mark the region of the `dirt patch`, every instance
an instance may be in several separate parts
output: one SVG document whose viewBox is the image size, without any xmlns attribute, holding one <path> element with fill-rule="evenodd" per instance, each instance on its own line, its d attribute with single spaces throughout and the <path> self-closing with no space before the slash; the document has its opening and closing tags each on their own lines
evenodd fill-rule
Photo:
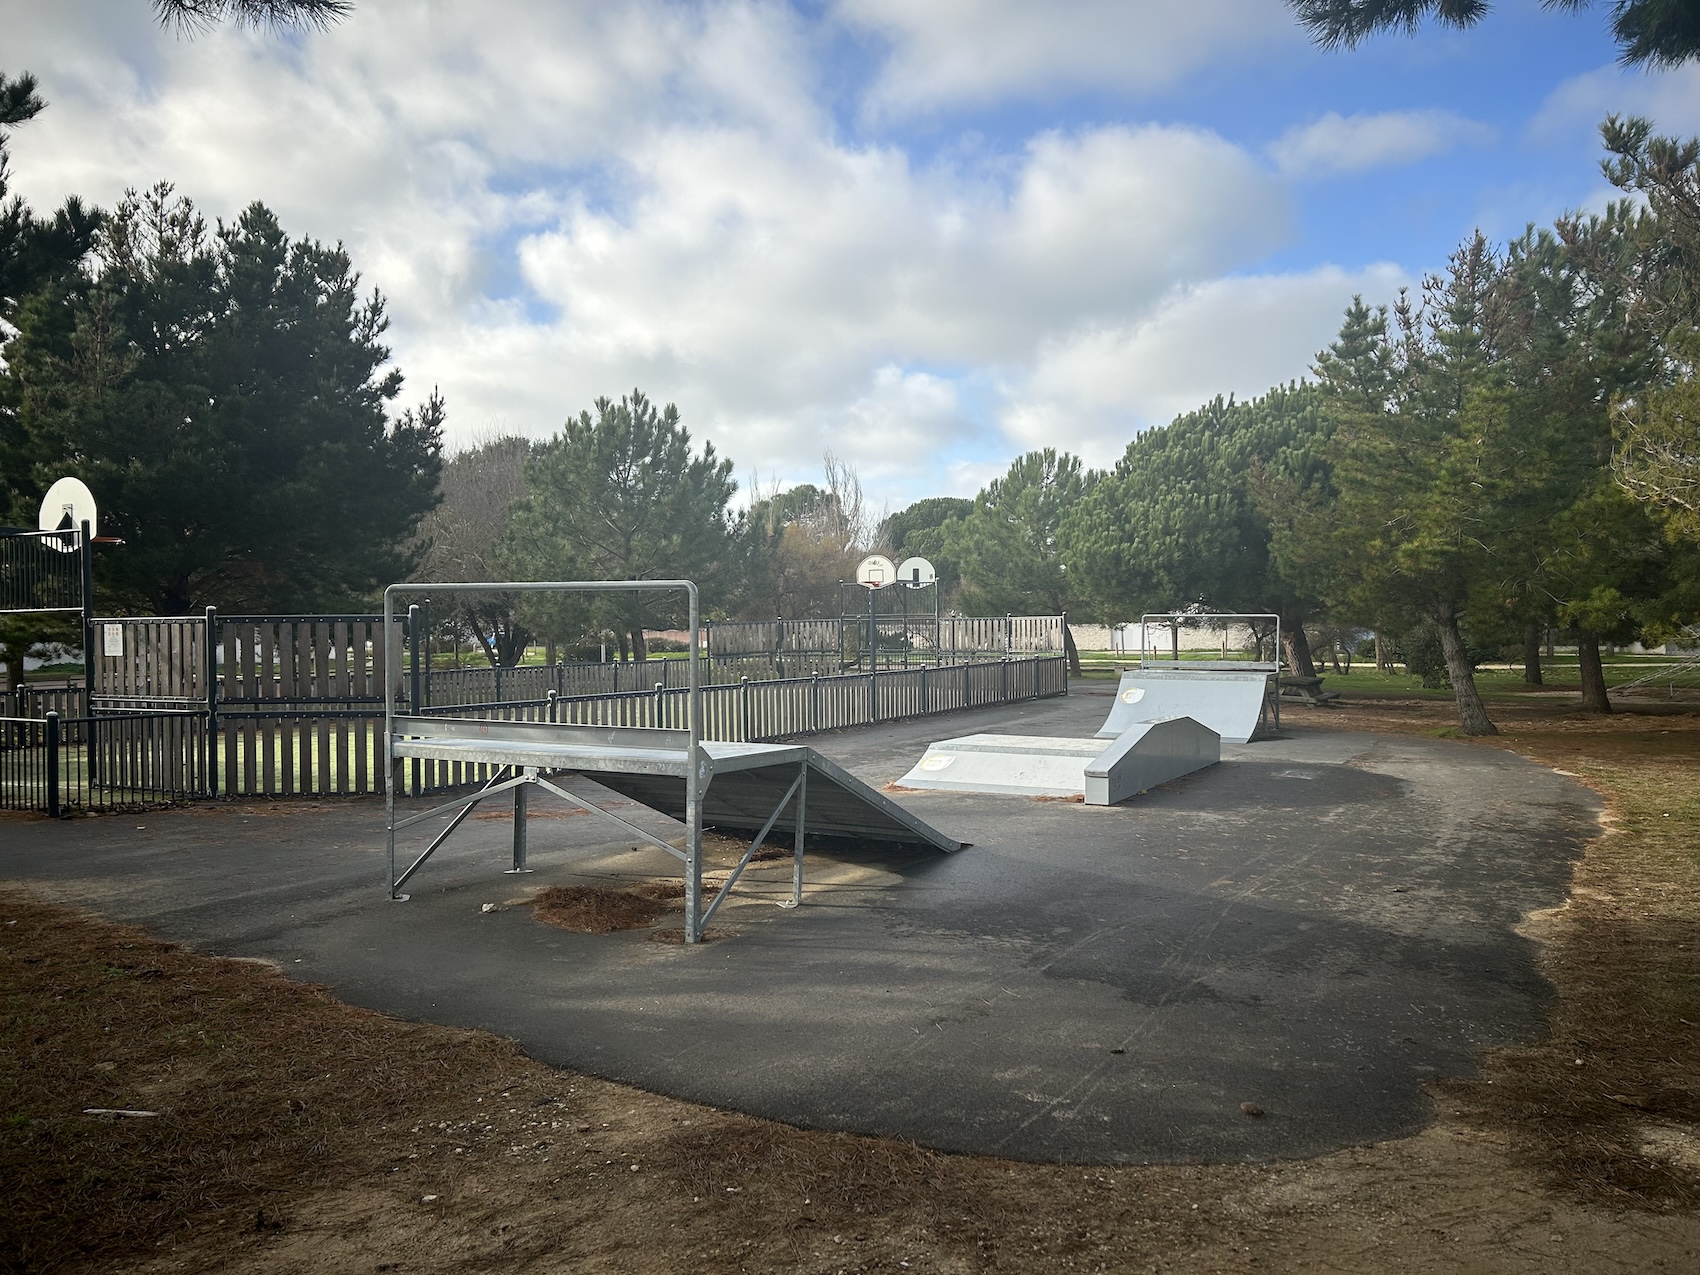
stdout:
<svg viewBox="0 0 1700 1275">
<path fill-rule="evenodd" d="M 534 917 L 544 923 L 580 933 L 600 934 L 652 927 L 665 915 L 677 908 L 685 893 L 683 881 L 664 880 L 617 887 L 581 886 L 552 886 L 540 891 L 531 901 Z M 705 884 L 704 895 L 712 893 L 712 887 Z"/>
</svg>

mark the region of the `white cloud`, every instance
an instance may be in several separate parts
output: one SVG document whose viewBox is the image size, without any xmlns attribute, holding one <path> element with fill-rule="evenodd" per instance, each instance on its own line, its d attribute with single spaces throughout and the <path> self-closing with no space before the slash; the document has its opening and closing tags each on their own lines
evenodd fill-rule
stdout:
<svg viewBox="0 0 1700 1275">
<path fill-rule="evenodd" d="M 1497 133 L 1489 126 L 1441 109 L 1342 116 L 1330 111 L 1311 123 L 1290 128 L 1268 146 L 1268 153 L 1283 175 L 1299 178 L 1361 172 L 1380 167 L 1403 165 L 1444 153 L 1464 144 L 1484 145 L 1493 141 Z"/>
<path fill-rule="evenodd" d="M 1285 196 L 1249 156 L 1209 134 L 1151 127 L 1040 135 L 1016 158 L 1008 185 L 954 172 L 915 171 L 897 149 L 849 149 L 819 137 L 788 147 L 744 129 L 660 131 L 624 157 L 632 182 L 615 213 L 580 202 L 554 226 L 527 237 L 518 252 L 527 284 L 560 311 L 546 328 L 502 309 L 484 313 L 432 351 L 431 366 L 497 367 L 527 393 L 570 402 L 606 387 L 640 384 L 687 407 L 687 416 L 729 454 L 784 473 L 813 468 L 826 446 L 861 463 L 869 477 L 920 483 L 938 474 L 926 460 L 972 431 L 947 385 L 979 368 L 1025 366 L 1047 334 L 1097 315 L 1107 322 L 1152 308 L 1176 286 L 1208 278 L 1264 253 L 1287 233 Z"/>
<path fill-rule="evenodd" d="M 1258 377 L 1255 389 L 1301 370 L 1310 355 L 1269 303 L 1235 359 L 1204 357 L 1186 346 L 1234 319 L 1196 320 L 1215 278 L 1252 266 L 1291 235 L 1288 193 L 1258 158 L 1202 128 L 1117 124 L 1037 133 L 1010 150 L 918 168 L 898 145 L 843 140 L 821 102 L 812 33 L 794 10 L 776 3 L 521 5 L 362 4 L 332 32 L 289 41 L 227 28 L 189 43 L 149 28 L 142 0 L 69 0 L 47 7 L 0 0 L 10 64 L 39 72 L 52 107 L 12 139 L 18 186 L 39 206 L 75 191 L 109 204 L 126 188 L 169 177 L 211 214 L 229 217 L 255 197 L 273 206 L 289 232 L 345 241 L 367 280 L 391 298 L 392 339 L 412 397 L 441 385 L 457 435 L 500 427 L 539 435 L 600 396 L 640 386 L 747 471 L 807 481 L 826 447 L 858 463 L 877 502 L 974 489 L 1035 441 L 1118 451 L 1126 428 Z M 1145 33 L 1178 58 L 1221 48 L 1226 18 L 1275 8 L 1224 3 L 1159 9 Z M 1071 10 L 1043 57 L 995 66 L 977 90 L 1050 83 L 1091 31 Z M 1150 53 L 1144 48 L 1081 63 L 1080 82 L 1109 83 Z M 987 20 L 1008 34 L 1028 19 L 994 6 Z M 1066 415 L 1077 407 L 1096 413 L 1089 431 Z"/>
<path fill-rule="evenodd" d="M 1700 65 L 1690 63 L 1678 68 L 1663 71 L 1629 70 L 1612 64 L 1568 79 L 1551 92 L 1530 122 L 1529 133 L 1535 140 L 1549 142 L 1578 137 L 1597 143 L 1597 127 L 1608 113 L 1648 116 L 1661 130 L 1686 136 L 1700 132 Z"/>
<path fill-rule="evenodd" d="M 1045 4 L 1016 0 L 841 0 L 834 12 L 848 26 L 875 33 L 891 47 L 865 102 L 871 116 L 903 116 L 940 107 L 982 105 L 1011 96 L 1054 96 L 1090 90 L 1141 93 L 1171 85 L 1199 66 L 1223 56 L 1304 44 L 1296 23 L 1282 6 L 1262 0 L 1074 0 Z"/>
<path fill-rule="evenodd" d="M 1001 424 L 1019 450 L 1045 446 L 1067 447 L 1098 467 L 1111 464 L 1134 434 L 1202 405 L 1219 394 L 1247 398 L 1306 373 L 1316 354 L 1337 335 L 1344 310 L 1355 292 L 1372 304 L 1388 302 L 1409 279 L 1399 267 L 1383 264 L 1352 272 L 1329 266 L 1304 273 L 1225 278 L 1178 289 L 1147 317 L 1125 323 L 1084 325 L 1043 342 L 1029 376 L 1011 389 Z"/>
</svg>

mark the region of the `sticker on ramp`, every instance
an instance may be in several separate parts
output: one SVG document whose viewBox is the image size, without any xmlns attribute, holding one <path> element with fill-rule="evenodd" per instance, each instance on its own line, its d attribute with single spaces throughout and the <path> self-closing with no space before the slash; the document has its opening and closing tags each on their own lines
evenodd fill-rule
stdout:
<svg viewBox="0 0 1700 1275">
<path fill-rule="evenodd" d="M 956 759 L 955 755 L 931 755 L 924 758 L 919 764 L 919 769 L 931 772 L 940 771 L 952 764 Z"/>
<path fill-rule="evenodd" d="M 1145 689 L 1140 687 L 1129 687 L 1120 693 L 1121 701 L 1128 704 L 1136 703 L 1144 697 Z"/>
</svg>

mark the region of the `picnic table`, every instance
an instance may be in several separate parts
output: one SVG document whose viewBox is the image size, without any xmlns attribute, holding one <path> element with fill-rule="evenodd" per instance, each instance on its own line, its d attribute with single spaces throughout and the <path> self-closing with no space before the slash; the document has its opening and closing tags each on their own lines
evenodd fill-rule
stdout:
<svg viewBox="0 0 1700 1275">
<path fill-rule="evenodd" d="M 1323 678 L 1319 676 L 1309 676 L 1285 675 L 1278 679 L 1280 697 L 1318 707 L 1328 706 L 1342 697 L 1340 692 L 1322 690 Z"/>
</svg>

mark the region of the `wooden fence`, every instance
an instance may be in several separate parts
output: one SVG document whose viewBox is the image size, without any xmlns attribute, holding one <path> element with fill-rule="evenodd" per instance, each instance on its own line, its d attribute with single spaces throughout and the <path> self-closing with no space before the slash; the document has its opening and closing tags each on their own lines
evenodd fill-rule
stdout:
<svg viewBox="0 0 1700 1275">
<path fill-rule="evenodd" d="M 25 690 L 0 708 L 15 724 L 0 746 L 22 753 L 45 748 L 47 738 L 27 725 L 57 711 L 63 765 L 98 786 L 102 773 L 131 792 L 135 768 L 114 753 L 103 766 L 103 740 L 120 738 L 115 728 L 97 736 L 87 722 L 144 713 L 191 713 L 198 723 L 193 731 L 164 720 L 149 729 L 147 788 L 162 793 L 228 797 L 383 793 L 386 783 L 382 758 L 384 663 L 381 618 L 372 616 L 220 616 L 210 609 L 204 616 L 96 619 L 93 695 L 74 687 Z M 1066 666 L 1061 655 L 1036 654 L 983 661 L 721 682 L 703 688 L 704 738 L 740 741 L 768 740 L 1067 693 Z M 437 671 L 421 678 L 421 709 L 572 723 L 684 727 L 687 662 L 657 660 L 633 664 L 590 664 Z M 410 777 L 410 789 L 469 783 L 459 770 L 434 767 Z M 35 761 L 14 755 L 20 790 Z M 399 704 L 406 704 L 411 679 L 395 669 Z"/>
</svg>

